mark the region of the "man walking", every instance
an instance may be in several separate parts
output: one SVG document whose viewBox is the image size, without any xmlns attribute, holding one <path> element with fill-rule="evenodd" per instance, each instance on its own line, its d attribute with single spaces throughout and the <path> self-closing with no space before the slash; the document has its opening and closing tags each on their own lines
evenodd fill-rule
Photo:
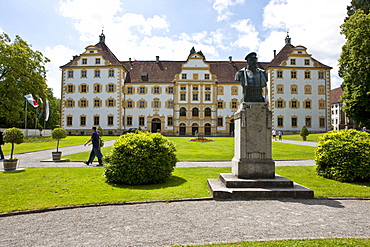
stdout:
<svg viewBox="0 0 370 247">
<path fill-rule="evenodd" d="M 90 155 L 89 160 L 84 162 L 87 165 L 92 164 L 93 161 L 95 157 L 95 155 L 98 159 L 99 164 L 96 166 L 102 166 L 102 156 L 100 148 L 100 138 L 99 134 L 96 129 L 96 127 L 92 127 L 92 134 L 91 138 L 83 145 L 85 146 L 91 142 L 92 142 L 92 147 L 93 145 Z"/>
</svg>

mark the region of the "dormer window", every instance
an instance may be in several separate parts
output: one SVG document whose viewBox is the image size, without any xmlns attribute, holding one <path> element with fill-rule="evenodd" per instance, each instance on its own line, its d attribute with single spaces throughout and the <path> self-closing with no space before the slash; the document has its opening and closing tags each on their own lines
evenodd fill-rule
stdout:
<svg viewBox="0 0 370 247">
<path fill-rule="evenodd" d="M 95 60 L 95 64 L 100 64 L 101 61 L 100 58 L 96 58 Z"/>
<path fill-rule="evenodd" d="M 94 53 L 94 51 L 90 51 L 90 53 Z"/>
<path fill-rule="evenodd" d="M 85 58 L 82 59 L 82 63 L 83 65 L 87 64 L 87 59 Z"/>
<path fill-rule="evenodd" d="M 182 78 L 181 76 L 182 79 L 187 79 L 187 74 L 182 74 Z"/>
<path fill-rule="evenodd" d="M 142 81 L 148 81 L 148 79 L 147 75 L 142 75 L 141 78 Z"/>
</svg>

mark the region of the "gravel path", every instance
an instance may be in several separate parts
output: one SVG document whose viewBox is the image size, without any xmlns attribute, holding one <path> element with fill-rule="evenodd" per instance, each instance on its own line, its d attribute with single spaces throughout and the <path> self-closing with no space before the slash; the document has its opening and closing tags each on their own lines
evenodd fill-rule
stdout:
<svg viewBox="0 0 370 247">
<path fill-rule="evenodd" d="M 178 244 L 200 244 L 244 241 L 288 239 L 337 238 L 370 238 L 370 201 L 362 200 L 295 200 L 258 200 L 236 201 L 197 201 L 166 203 L 154 203 L 127 205 L 81 208 L 7 217 L 1 217 L 2 234 L 0 236 L 0 246 L 170 246 Z"/>
</svg>

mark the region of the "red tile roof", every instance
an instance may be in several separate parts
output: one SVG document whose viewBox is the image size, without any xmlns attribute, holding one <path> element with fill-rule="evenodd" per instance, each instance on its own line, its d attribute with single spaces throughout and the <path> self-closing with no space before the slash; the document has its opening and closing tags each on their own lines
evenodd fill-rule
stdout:
<svg viewBox="0 0 370 247">
<path fill-rule="evenodd" d="M 342 87 L 337 87 L 339 88 L 332 89 L 331 92 L 331 104 L 333 104 L 338 103 L 342 101 L 341 98 L 342 94 L 343 96 L 343 92 L 341 88 Z"/>
</svg>

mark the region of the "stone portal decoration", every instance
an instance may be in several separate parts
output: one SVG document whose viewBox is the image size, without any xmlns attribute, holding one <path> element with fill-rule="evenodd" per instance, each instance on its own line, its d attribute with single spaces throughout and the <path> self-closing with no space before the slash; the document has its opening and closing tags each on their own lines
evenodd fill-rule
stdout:
<svg viewBox="0 0 370 247">
<path fill-rule="evenodd" d="M 272 145 L 271 140 L 272 118 L 272 114 L 262 95 L 262 88 L 267 86 L 267 76 L 265 71 L 258 69 L 257 64 L 257 54 L 253 52 L 246 56 L 247 66 L 236 73 L 235 80 L 240 81 L 243 87 L 243 101 L 238 110 L 234 115 L 235 128 L 234 151 L 234 156 L 231 162 L 232 168 L 232 174 L 220 174 L 220 179 L 209 179 L 208 184 L 214 199 L 239 199 L 262 198 L 284 198 L 288 197 L 299 198 L 313 198 L 314 194 L 313 191 L 295 183 L 292 181 L 275 174 L 275 163 L 272 159 Z"/>
</svg>

